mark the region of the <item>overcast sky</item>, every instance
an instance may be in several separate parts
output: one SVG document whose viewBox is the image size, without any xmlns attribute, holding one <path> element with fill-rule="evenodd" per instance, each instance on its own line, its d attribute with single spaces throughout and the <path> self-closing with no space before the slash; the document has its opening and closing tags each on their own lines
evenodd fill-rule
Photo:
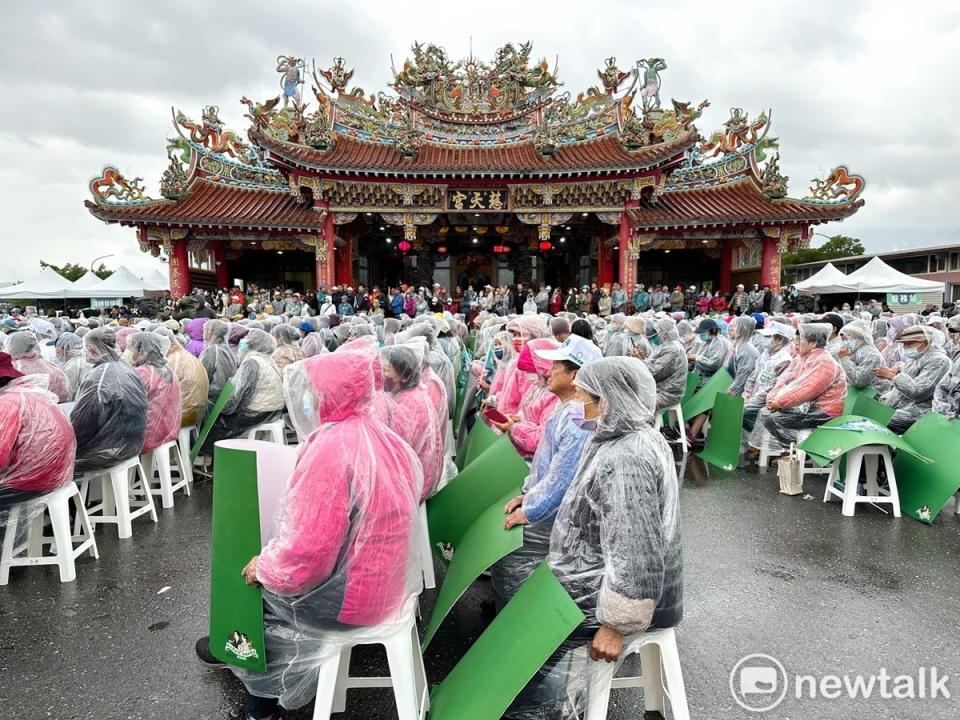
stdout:
<svg viewBox="0 0 960 720">
<path fill-rule="evenodd" d="M 820 227 L 819 232 L 859 236 L 869 251 L 960 242 L 960 135 L 957 78 L 960 67 L 960 2 L 915 0 L 911 3 L 807 0 L 722 3 L 680 0 L 567 1 L 379 2 L 264 1 L 59 2 L 0 0 L 0 89 L 8 107 L 0 127 L 0 192 L 3 208 L 1 280 L 23 279 L 39 269 L 38 261 L 90 263 L 98 255 L 112 254 L 107 265 L 125 264 L 140 274 L 161 264 L 138 250 L 134 230 L 104 225 L 86 212 L 87 184 L 105 164 L 114 164 L 128 176 L 144 176 L 150 195 L 159 197 L 158 182 L 166 163 L 165 140 L 171 133 L 171 105 L 197 119 L 204 104 L 218 104 L 226 126 L 245 132 L 241 94 L 261 100 L 278 94 L 275 56 L 294 53 L 327 68 L 333 56 L 343 56 L 366 93 L 384 90 L 391 79 L 390 55 L 399 67 L 413 40 L 436 42 L 457 59 L 468 54 L 471 35 L 475 54 L 487 60 L 503 42 L 533 40 L 536 57 L 559 58 L 559 78 L 573 94 L 597 83 L 596 70 L 611 55 L 624 67 L 644 57 L 665 57 L 662 98 L 712 102 L 697 126 L 705 134 L 720 127 L 734 105 L 751 113 L 773 108 L 773 134 L 781 139 L 781 171 L 790 177 L 790 195 L 803 197 L 812 179 L 842 162 L 867 178 L 866 206 L 847 222 Z"/>
</svg>

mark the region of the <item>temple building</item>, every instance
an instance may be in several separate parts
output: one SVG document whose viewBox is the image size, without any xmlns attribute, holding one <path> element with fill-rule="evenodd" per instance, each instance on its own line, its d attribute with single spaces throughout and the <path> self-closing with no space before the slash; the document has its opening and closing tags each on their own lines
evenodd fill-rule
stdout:
<svg viewBox="0 0 960 720">
<path fill-rule="evenodd" d="M 574 95 L 564 90 L 547 61 L 531 59 L 531 44 L 507 44 L 488 63 L 473 57 L 454 62 L 437 45 L 414 44 L 411 57 L 393 72 L 392 93 L 367 94 L 349 83 L 353 73 L 338 56 L 326 71 L 291 55 L 276 58 L 281 94 L 259 103 L 242 97 L 250 123 L 245 137 L 223 126 L 216 105 L 205 108 L 198 123 L 179 111 L 172 113 L 176 136 L 168 142 L 169 165 L 160 182 L 160 199 L 146 197 L 141 178 L 128 179 L 109 165 L 90 184 L 89 211 L 100 220 L 136 228 L 141 250 L 168 258 L 172 292 L 180 296 L 194 287 L 229 286 L 235 281 L 306 289 L 337 284 L 394 285 L 403 282 L 447 287 L 524 282 L 566 287 L 592 282 L 708 284 L 727 292 L 738 283 L 780 284 L 780 254 L 808 245 L 813 225 L 847 218 L 862 206 L 863 179 L 839 165 L 802 199 L 790 198 L 779 168 L 776 138 L 770 136 L 770 111 L 752 117 L 735 107 L 721 129 L 703 138 L 695 124 L 708 102 L 660 104 L 662 58 L 646 58 L 623 70 L 612 57 L 598 71 L 598 84 Z"/>
</svg>

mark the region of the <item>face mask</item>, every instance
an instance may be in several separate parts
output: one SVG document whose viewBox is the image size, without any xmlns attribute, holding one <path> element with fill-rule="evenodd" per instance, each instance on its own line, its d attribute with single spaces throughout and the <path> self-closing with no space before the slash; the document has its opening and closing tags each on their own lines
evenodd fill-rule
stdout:
<svg viewBox="0 0 960 720">
<path fill-rule="evenodd" d="M 916 359 L 921 357 L 922 353 L 919 349 L 915 348 L 910 348 L 905 350 L 905 356 L 909 359 Z"/>
<path fill-rule="evenodd" d="M 655 346 L 659 346 L 661 343 L 661 339 L 659 335 L 653 335 L 651 339 L 651 343 Z"/>
<path fill-rule="evenodd" d="M 708 333 L 705 333 L 698 336 L 701 341 L 705 342 L 709 342 L 712 336 Z"/>
<path fill-rule="evenodd" d="M 504 354 L 504 349 L 502 348 L 496 348 L 494 351 L 494 356 L 499 360 L 503 358 Z"/>
<path fill-rule="evenodd" d="M 385 377 L 383 387 L 384 392 L 388 393 L 392 393 L 396 388 L 396 382 L 393 378 Z"/>
<path fill-rule="evenodd" d="M 133 365 L 135 358 L 134 354 L 132 350 L 128 348 L 123 353 L 123 358 L 128 364 Z"/>
<path fill-rule="evenodd" d="M 772 338 L 762 338 L 760 342 L 761 349 L 768 350 L 772 347 Z"/>
<path fill-rule="evenodd" d="M 578 401 L 572 401 L 570 408 L 570 419 L 576 426 L 583 430 L 592 431 L 596 429 L 598 422 L 594 419 L 586 419 L 584 414 L 585 412 L 585 403 Z"/>
<path fill-rule="evenodd" d="M 853 340 L 843 340 L 842 343 L 843 347 L 852 353 L 856 350 L 856 342 Z"/>
<path fill-rule="evenodd" d="M 241 339 L 238 344 L 238 350 L 240 355 L 244 355 L 248 351 L 249 347 L 246 339 Z"/>
<path fill-rule="evenodd" d="M 513 347 L 516 353 L 520 353 L 523 347 L 523 342 L 521 338 L 516 338 L 512 340 L 513 344 Z"/>
</svg>

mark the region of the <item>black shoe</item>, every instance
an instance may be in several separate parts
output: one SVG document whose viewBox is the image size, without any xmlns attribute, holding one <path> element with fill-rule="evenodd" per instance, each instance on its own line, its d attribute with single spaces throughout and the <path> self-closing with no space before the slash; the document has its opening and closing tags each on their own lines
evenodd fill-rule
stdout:
<svg viewBox="0 0 960 720">
<path fill-rule="evenodd" d="M 199 660 L 207 666 L 211 668 L 224 668 L 228 665 L 211 654 L 209 647 L 209 636 L 204 636 L 197 641 L 195 647 L 196 654 Z"/>
<path fill-rule="evenodd" d="M 490 623 L 496 616 L 496 606 L 494 600 L 482 600 L 480 604 L 481 618 Z"/>
</svg>

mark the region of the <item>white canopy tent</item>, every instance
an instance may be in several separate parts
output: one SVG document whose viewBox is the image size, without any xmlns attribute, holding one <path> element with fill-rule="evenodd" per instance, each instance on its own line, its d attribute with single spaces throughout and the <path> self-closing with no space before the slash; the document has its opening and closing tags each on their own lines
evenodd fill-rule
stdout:
<svg viewBox="0 0 960 720">
<path fill-rule="evenodd" d="M 102 279 L 89 270 L 84 275 L 73 283 L 73 288 L 76 290 L 86 290 L 101 283 Z M 75 296 L 80 298 L 80 295 Z"/>
<path fill-rule="evenodd" d="M 44 267 L 41 271 L 22 283 L 0 289 L 0 297 L 7 299 L 63 299 L 75 297 L 73 283 L 49 267 Z"/>
<path fill-rule="evenodd" d="M 170 289 L 169 282 L 169 278 L 159 271 L 155 269 L 143 279 L 145 289 L 154 292 L 163 292 Z"/>
<path fill-rule="evenodd" d="M 846 277 L 835 292 L 882 293 L 919 293 L 943 291 L 944 283 L 921 279 L 901 272 L 891 267 L 878 257 L 874 257 L 866 264 Z"/>
<path fill-rule="evenodd" d="M 135 275 L 124 266 L 121 266 L 107 278 L 99 283 L 82 291 L 81 297 L 90 298 L 118 298 L 141 297 L 152 290 L 147 289 L 147 284 Z"/>
<path fill-rule="evenodd" d="M 794 285 L 798 292 L 805 294 L 824 294 L 832 292 L 841 292 L 836 290 L 832 289 L 842 282 L 846 280 L 846 276 L 831 263 L 827 263 L 823 268 L 809 278 Z"/>
</svg>

